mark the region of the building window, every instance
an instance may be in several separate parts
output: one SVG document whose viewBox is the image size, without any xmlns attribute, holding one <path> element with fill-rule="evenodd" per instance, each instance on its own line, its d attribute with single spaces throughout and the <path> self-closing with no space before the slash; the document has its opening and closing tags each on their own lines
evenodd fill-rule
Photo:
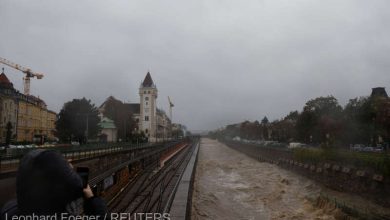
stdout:
<svg viewBox="0 0 390 220">
<path fill-rule="evenodd" d="M 149 99 L 149 97 L 145 97 L 145 101 L 148 101 Z"/>
<path fill-rule="evenodd" d="M 144 91 L 144 94 L 146 94 L 146 91 Z"/>
<path fill-rule="evenodd" d="M 148 91 L 148 94 L 150 94 L 150 91 Z"/>
<path fill-rule="evenodd" d="M 146 107 L 148 104 L 148 102 L 145 102 Z"/>
<path fill-rule="evenodd" d="M 147 130 L 146 128 L 145 133 L 148 134 L 148 129 Z"/>
<path fill-rule="evenodd" d="M 145 116 L 145 121 L 149 121 L 149 116 Z"/>
</svg>

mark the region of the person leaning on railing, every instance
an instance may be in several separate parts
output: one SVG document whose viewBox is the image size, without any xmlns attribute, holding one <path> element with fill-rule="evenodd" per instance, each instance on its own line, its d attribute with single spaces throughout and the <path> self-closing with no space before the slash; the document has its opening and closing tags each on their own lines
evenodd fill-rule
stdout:
<svg viewBox="0 0 390 220">
<path fill-rule="evenodd" d="M 82 211 L 77 204 L 78 201 L 84 200 L 84 214 L 103 217 L 107 214 L 107 208 L 105 203 L 101 198 L 94 196 L 89 186 L 83 189 L 81 177 L 74 171 L 72 166 L 59 152 L 50 150 L 40 150 L 31 151 L 23 157 L 19 166 L 16 182 L 16 188 L 17 200 L 13 200 L 4 205 L 1 211 L 0 220 L 10 219 L 14 216 L 29 216 L 33 215 L 37 216 L 72 215 L 80 215 Z"/>
</svg>

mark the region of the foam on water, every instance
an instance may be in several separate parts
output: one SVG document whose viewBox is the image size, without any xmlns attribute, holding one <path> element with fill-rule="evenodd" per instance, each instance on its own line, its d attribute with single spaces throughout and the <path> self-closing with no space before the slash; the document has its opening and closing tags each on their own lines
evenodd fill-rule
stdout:
<svg viewBox="0 0 390 220">
<path fill-rule="evenodd" d="M 284 170 L 274 165 L 266 163 L 261 163 L 235 151 L 215 141 L 207 139 L 202 139 L 194 186 L 192 219 L 222 219 L 227 220 L 232 219 L 251 219 L 255 220 L 262 219 L 335 219 L 333 211 L 315 207 L 307 198 L 314 198 L 319 195 L 320 188 L 311 181 Z"/>
</svg>

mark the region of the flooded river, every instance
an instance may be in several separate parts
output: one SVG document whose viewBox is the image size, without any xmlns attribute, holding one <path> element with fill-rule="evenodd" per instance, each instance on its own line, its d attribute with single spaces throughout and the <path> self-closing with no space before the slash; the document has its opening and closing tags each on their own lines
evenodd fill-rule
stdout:
<svg viewBox="0 0 390 220">
<path fill-rule="evenodd" d="M 334 216 L 339 211 L 335 210 L 327 210 L 315 207 L 313 205 L 308 198 L 316 198 L 321 190 L 314 182 L 295 174 L 282 169 L 275 165 L 266 163 L 261 163 L 222 144 L 216 141 L 208 139 L 202 139 L 197 168 L 194 186 L 192 214 L 192 219 L 210 219 L 214 220 L 221 219 L 227 220 L 262 219 L 335 219 Z"/>
</svg>

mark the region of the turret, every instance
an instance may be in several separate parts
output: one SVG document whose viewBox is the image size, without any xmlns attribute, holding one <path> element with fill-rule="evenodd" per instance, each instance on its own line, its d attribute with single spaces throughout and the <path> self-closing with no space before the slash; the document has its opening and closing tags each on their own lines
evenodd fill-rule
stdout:
<svg viewBox="0 0 390 220">
<path fill-rule="evenodd" d="M 155 139 L 157 127 L 156 129 L 156 100 L 158 95 L 158 91 L 155 85 L 151 76 L 150 72 L 148 72 L 140 86 L 139 90 L 140 100 L 140 114 L 139 127 L 150 139 L 152 141 Z"/>
</svg>

